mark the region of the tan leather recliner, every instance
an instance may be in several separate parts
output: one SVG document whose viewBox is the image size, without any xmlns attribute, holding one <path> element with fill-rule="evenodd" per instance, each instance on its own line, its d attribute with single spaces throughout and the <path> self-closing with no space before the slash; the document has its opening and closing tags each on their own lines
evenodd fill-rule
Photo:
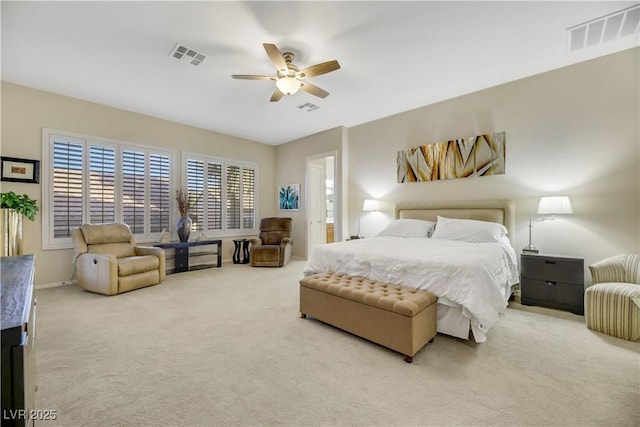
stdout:
<svg viewBox="0 0 640 427">
<path fill-rule="evenodd" d="M 258 267 L 281 267 L 287 264 L 291 258 L 292 246 L 292 241 L 290 237 L 292 225 L 292 218 L 270 217 L 268 218 L 263 218 L 260 223 L 260 231 L 259 238 L 251 239 L 250 256 L 250 265 Z"/>
<path fill-rule="evenodd" d="M 76 262 L 78 285 L 86 290 L 107 295 L 112 295 L 156 284 L 166 279 L 165 254 L 163 248 L 136 246 L 134 237 L 126 224 L 112 224 L 84 224 L 80 228 L 72 230 L 72 239 L 74 246 L 74 258 Z"/>
</svg>

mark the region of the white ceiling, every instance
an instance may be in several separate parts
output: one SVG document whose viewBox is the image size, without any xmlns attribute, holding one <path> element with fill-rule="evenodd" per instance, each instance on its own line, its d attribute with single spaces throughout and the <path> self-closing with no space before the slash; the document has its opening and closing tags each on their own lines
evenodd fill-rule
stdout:
<svg viewBox="0 0 640 427">
<path fill-rule="evenodd" d="M 1 58 L 2 79 L 15 83 L 191 125 L 255 141 L 276 145 L 338 126 L 349 127 L 495 85 L 638 45 L 637 34 L 575 53 L 567 52 L 567 28 L 633 5 L 638 1 L 503 2 L 470 1 L 374 2 L 242 2 L 12 2 L 2 1 Z M 276 74 L 261 43 L 274 43 L 282 50 L 296 53 L 295 63 L 301 68 L 332 59 L 338 60 L 342 69 L 308 80 L 331 93 L 325 100 L 300 92 L 277 103 L 268 102 L 275 85 L 270 81 L 232 80 L 231 74 Z M 208 56 L 198 68 L 168 56 L 177 41 Z M 310 101 L 321 108 L 311 112 L 296 107 Z"/>
</svg>

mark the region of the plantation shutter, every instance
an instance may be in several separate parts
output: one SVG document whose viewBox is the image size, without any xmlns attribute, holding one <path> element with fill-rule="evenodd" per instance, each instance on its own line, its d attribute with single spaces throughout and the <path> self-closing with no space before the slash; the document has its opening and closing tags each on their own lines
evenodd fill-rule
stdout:
<svg viewBox="0 0 640 427">
<path fill-rule="evenodd" d="M 70 237 L 72 228 L 81 227 L 83 220 L 83 147 L 82 143 L 76 143 L 56 138 L 53 143 L 53 202 L 50 214 L 53 218 L 53 237 L 58 238 Z"/>
<path fill-rule="evenodd" d="M 207 198 L 208 228 L 210 230 L 222 230 L 222 211 L 223 207 L 222 198 L 222 165 L 218 163 L 208 163 L 207 184 Z"/>
<path fill-rule="evenodd" d="M 145 199 L 145 180 L 146 176 L 145 157 L 145 153 L 131 150 L 125 149 L 122 156 L 122 186 L 124 222 L 129 226 L 133 234 L 139 234 L 144 233 Z"/>
<path fill-rule="evenodd" d="M 89 192 L 89 211 L 90 222 L 94 224 L 101 223 L 110 223 L 115 222 L 116 213 L 115 204 L 115 150 L 114 148 L 95 145 L 91 145 L 89 152 L 89 177 L 90 181 Z"/>
<path fill-rule="evenodd" d="M 241 212 L 240 195 L 240 167 L 233 165 L 227 165 L 226 183 L 227 203 L 227 229 L 240 229 L 240 216 Z"/>
<path fill-rule="evenodd" d="M 206 234 L 219 235 L 223 233 L 229 235 L 235 235 L 240 231 L 246 231 L 255 232 L 257 212 L 256 202 L 257 168 L 251 163 L 185 153 L 183 158 L 186 171 L 185 176 L 187 188 L 192 205 L 190 212 L 194 225 L 193 230 L 202 231 Z"/>
<path fill-rule="evenodd" d="M 204 230 L 204 217 L 205 211 L 204 206 L 204 162 L 200 160 L 190 159 L 189 158 L 187 166 L 187 182 L 188 198 L 190 203 L 189 216 L 192 220 L 192 230 L 200 231 Z"/>
<path fill-rule="evenodd" d="M 44 128 L 43 137 L 43 186 L 42 219 L 43 249 L 59 249 L 72 247 L 71 231 L 85 223 L 126 223 L 136 236 L 136 241 L 143 242 L 156 241 L 162 229 L 170 229 L 171 218 L 174 218 L 170 193 L 175 184 L 173 168 L 175 159 L 172 151 L 102 138 L 66 133 Z"/>
<path fill-rule="evenodd" d="M 149 164 L 150 174 L 149 178 L 150 226 L 150 233 L 160 232 L 164 229 L 169 230 L 170 226 L 170 159 L 168 155 L 150 154 L 149 159 Z"/>
<path fill-rule="evenodd" d="M 245 229 L 252 229 L 255 225 L 255 170 L 250 168 L 243 168 L 242 197 L 242 208 L 243 222 L 242 227 Z"/>
</svg>

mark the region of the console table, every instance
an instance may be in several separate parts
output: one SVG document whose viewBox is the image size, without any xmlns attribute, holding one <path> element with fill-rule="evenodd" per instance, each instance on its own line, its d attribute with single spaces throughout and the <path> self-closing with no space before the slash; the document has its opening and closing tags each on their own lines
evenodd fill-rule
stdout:
<svg viewBox="0 0 640 427">
<path fill-rule="evenodd" d="M 35 408 L 35 393 L 36 389 L 35 378 L 36 301 L 33 283 L 34 265 L 35 255 L 22 255 L 1 258 L 1 316 L 2 320 L 1 339 L 1 386 L 2 426 L 34 426 Z"/>
<path fill-rule="evenodd" d="M 167 269 L 167 273 L 175 273 L 207 268 L 222 266 L 222 240 L 203 240 L 199 241 L 178 242 L 162 243 L 157 243 L 153 245 L 165 249 L 174 249 L 174 256 L 166 256 L 166 260 L 174 259 L 175 264 L 173 270 Z M 190 265 L 189 259 L 192 258 L 207 256 L 216 256 L 216 263 Z M 198 246 L 216 246 L 216 251 L 191 251 L 189 249 Z"/>
</svg>

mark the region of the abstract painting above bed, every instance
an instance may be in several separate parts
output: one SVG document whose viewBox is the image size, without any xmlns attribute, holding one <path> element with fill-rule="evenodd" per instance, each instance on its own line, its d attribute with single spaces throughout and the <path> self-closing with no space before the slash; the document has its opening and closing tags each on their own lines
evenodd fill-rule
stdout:
<svg viewBox="0 0 640 427">
<path fill-rule="evenodd" d="M 486 341 L 487 333 L 507 307 L 512 288 L 519 280 L 516 251 L 512 247 L 508 236 L 513 224 L 514 213 L 512 203 L 504 201 L 481 201 L 477 202 L 412 203 L 395 205 L 396 218 L 421 220 L 431 222 L 440 218 L 440 231 L 436 222 L 432 237 L 425 236 L 423 229 L 415 228 L 421 235 L 413 237 L 395 237 L 388 234 L 377 237 L 320 245 L 314 249 L 303 270 L 305 276 L 330 271 L 369 278 L 429 291 L 438 296 L 438 332 L 468 340 L 470 330 L 476 342 Z M 472 237 L 467 241 L 459 234 L 460 230 Z M 455 236 L 455 240 L 436 238 L 440 235 L 446 237 Z"/>
<path fill-rule="evenodd" d="M 397 154 L 397 183 L 428 181 L 446 179 L 464 178 L 474 176 L 483 176 L 505 174 L 505 137 L 506 133 L 502 131 L 489 134 L 484 134 L 468 138 L 462 138 L 401 150 Z"/>
</svg>

